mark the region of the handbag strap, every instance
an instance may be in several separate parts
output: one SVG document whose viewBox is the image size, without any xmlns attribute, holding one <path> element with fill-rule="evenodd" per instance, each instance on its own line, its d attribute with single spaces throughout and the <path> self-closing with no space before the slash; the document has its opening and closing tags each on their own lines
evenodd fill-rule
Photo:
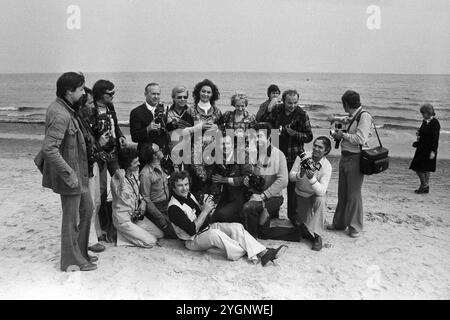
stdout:
<svg viewBox="0 0 450 320">
<path fill-rule="evenodd" d="M 355 120 L 356 118 L 357 122 L 357 126 L 359 123 L 360 118 L 363 113 L 368 113 L 370 116 L 370 114 L 368 111 L 364 110 L 360 110 L 352 119 L 348 127 L 348 129 L 349 129 Z M 372 115 L 371 118 L 371 124 L 373 124 L 377 137 L 380 147 L 383 147 L 378 133 L 377 130 L 376 125 L 374 121 Z M 360 144 L 360 149 L 362 149 L 362 147 Z"/>
</svg>

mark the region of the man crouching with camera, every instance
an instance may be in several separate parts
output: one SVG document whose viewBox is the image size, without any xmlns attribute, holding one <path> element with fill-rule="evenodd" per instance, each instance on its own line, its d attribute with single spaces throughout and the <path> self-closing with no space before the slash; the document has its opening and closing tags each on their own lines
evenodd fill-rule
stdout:
<svg viewBox="0 0 450 320">
<path fill-rule="evenodd" d="M 313 149 L 311 155 L 303 153 L 297 157 L 289 174 L 289 181 L 296 182 L 295 191 L 297 199 L 296 215 L 291 217 L 291 222 L 300 229 L 302 237 L 312 241 L 312 250 L 319 251 L 322 249 L 322 237 L 324 224 L 326 205 L 326 193 L 331 176 L 332 170 L 332 166 L 326 157 L 331 149 L 331 142 L 329 138 L 324 136 L 320 136 L 313 141 Z"/>
</svg>

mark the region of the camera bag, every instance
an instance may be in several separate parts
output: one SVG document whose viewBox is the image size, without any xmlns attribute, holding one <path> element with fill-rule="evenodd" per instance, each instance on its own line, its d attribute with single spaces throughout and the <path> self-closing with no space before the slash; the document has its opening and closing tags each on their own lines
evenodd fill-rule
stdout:
<svg viewBox="0 0 450 320">
<path fill-rule="evenodd" d="M 383 147 L 375 124 L 372 118 L 372 120 L 379 144 L 379 146 L 373 148 L 367 149 L 362 149 L 362 146 L 360 146 L 361 150 L 360 157 L 360 172 L 367 175 L 377 174 L 384 171 L 388 169 L 389 165 L 389 157 L 388 155 L 389 151 L 387 148 Z M 358 123 L 362 113 L 366 112 L 368 111 L 361 111 L 357 117 Z M 349 126 L 350 128 L 351 122 Z"/>
</svg>

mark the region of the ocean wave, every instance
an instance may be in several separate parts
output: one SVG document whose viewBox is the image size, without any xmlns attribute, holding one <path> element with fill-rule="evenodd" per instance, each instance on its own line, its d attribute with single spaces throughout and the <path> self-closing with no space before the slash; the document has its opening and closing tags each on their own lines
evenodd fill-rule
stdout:
<svg viewBox="0 0 450 320">
<path fill-rule="evenodd" d="M 301 105 L 302 109 L 309 111 L 312 111 L 327 110 L 331 108 L 325 105 L 317 104 L 303 104 Z"/>
<path fill-rule="evenodd" d="M 31 107 L 24 107 L 26 106 L 18 107 L 9 106 L 7 107 L 0 107 L 0 111 L 32 111 L 41 110 L 45 110 L 45 108 Z"/>
<path fill-rule="evenodd" d="M 385 129 L 402 130 L 412 130 L 417 131 L 418 127 L 416 126 L 401 125 L 393 124 L 383 124 L 376 127 L 378 128 Z"/>
<path fill-rule="evenodd" d="M 400 111 L 415 111 L 415 109 L 413 108 L 409 108 L 405 106 L 401 106 L 397 107 L 393 106 L 386 107 L 376 106 L 365 106 L 363 107 L 370 111 L 371 110 L 380 110 L 387 111 L 391 110 Z M 402 105 L 400 102 L 398 105 Z M 410 104 L 413 105 L 415 104 Z"/>
<path fill-rule="evenodd" d="M 16 118 L 14 119 L 0 119 L 0 123 L 17 123 L 34 124 L 45 124 L 45 120 L 35 119 L 30 119 Z"/>
<path fill-rule="evenodd" d="M 143 100 L 118 100 L 113 104 L 117 105 L 121 104 L 130 105 L 134 105 L 138 106 L 143 104 Z"/>
<path fill-rule="evenodd" d="M 376 121 L 391 122 L 397 123 L 398 122 L 404 122 L 408 121 L 413 122 L 418 122 L 418 118 L 408 118 L 396 116 L 387 116 L 375 115 L 373 116 Z"/>
</svg>

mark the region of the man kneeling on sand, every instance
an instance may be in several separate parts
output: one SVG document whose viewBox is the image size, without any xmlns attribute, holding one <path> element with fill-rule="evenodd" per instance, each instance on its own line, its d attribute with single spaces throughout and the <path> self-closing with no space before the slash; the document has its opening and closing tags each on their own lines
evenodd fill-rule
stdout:
<svg viewBox="0 0 450 320">
<path fill-rule="evenodd" d="M 185 171 L 178 172 L 174 172 L 169 180 L 169 186 L 173 193 L 168 206 L 168 212 L 169 218 L 179 239 L 184 240 L 187 249 L 195 251 L 204 251 L 214 247 L 218 248 L 226 252 L 227 258 L 234 261 L 237 260 L 246 254 L 249 260 L 256 263 L 260 260 L 263 266 L 272 261 L 280 257 L 288 247 L 283 245 L 275 249 L 265 247 L 249 234 L 240 223 L 216 223 L 210 224 L 210 215 L 214 212 L 215 206 L 211 196 L 204 201 L 204 206 L 200 206 L 197 200 L 190 192 L 190 175 Z"/>
<path fill-rule="evenodd" d="M 331 151 L 331 142 L 329 138 L 324 136 L 320 136 L 313 141 L 312 155 L 306 155 L 306 159 L 311 159 L 313 170 L 310 169 L 311 165 L 304 163 L 307 162 L 298 155 L 289 174 L 289 180 L 295 182 L 295 192 L 297 196 L 297 204 L 296 215 L 291 217 L 291 221 L 295 226 L 299 227 L 303 237 L 313 242 L 312 250 L 319 251 L 322 249 L 322 238 L 326 209 L 326 194 L 332 171 L 332 167 L 326 156 Z"/>
</svg>

